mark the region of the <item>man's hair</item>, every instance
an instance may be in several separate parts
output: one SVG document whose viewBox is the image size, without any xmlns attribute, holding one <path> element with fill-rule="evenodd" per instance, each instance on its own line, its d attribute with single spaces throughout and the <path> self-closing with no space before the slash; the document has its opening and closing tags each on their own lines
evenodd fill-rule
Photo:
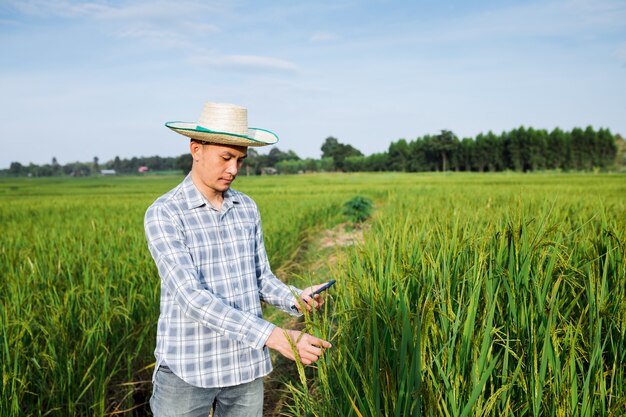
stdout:
<svg viewBox="0 0 626 417">
<path fill-rule="evenodd" d="M 195 142 L 203 145 L 214 144 L 213 142 L 203 141 L 203 140 L 191 138 L 190 142 Z"/>
</svg>

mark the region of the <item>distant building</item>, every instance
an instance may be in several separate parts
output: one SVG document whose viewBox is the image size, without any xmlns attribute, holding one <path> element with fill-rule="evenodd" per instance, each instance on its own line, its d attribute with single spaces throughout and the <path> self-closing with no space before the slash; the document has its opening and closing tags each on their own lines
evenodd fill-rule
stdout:
<svg viewBox="0 0 626 417">
<path fill-rule="evenodd" d="M 278 172 L 276 168 L 272 167 L 265 167 L 261 169 L 261 174 L 264 175 L 276 175 Z"/>
<path fill-rule="evenodd" d="M 149 167 L 145 166 L 141 166 L 138 168 L 138 172 L 140 173 L 144 173 L 148 171 L 149 171 Z"/>
<path fill-rule="evenodd" d="M 112 169 L 104 169 L 100 171 L 101 175 L 116 175 L 116 170 Z"/>
</svg>

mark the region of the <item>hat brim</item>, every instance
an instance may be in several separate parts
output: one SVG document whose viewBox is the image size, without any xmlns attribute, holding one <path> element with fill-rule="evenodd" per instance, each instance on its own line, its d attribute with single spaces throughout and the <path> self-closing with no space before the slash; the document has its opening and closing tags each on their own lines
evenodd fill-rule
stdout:
<svg viewBox="0 0 626 417">
<path fill-rule="evenodd" d="M 271 145 L 280 141 L 275 133 L 264 129 L 254 128 L 248 128 L 248 135 L 242 135 L 225 132 L 213 131 L 197 125 L 197 123 L 187 122 L 176 122 L 165 122 L 165 126 L 182 135 L 195 139 L 213 143 L 237 146 L 250 146 L 257 147 Z"/>
</svg>

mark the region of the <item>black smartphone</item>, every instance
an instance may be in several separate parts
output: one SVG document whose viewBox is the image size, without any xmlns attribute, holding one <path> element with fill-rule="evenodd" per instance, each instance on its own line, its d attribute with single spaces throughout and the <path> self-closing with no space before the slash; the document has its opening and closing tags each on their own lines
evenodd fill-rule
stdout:
<svg viewBox="0 0 626 417">
<path fill-rule="evenodd" d="M 331 280 L 326 284 L 315 291 L 311 294 L 314 295 L 319 294 L 324 291 L 331 287 L 331 286 L 335 284 L 336 280 Z"/>
<path fill-rule="evenodd" d="M 331 280 L 326 284 L 315 291 L 310 295 L 313 296 L 317 294 L 319 294 L 324 291 L 331 287 L 331 286 L 335 284 L 336 280 Z M 295 305 L 291 305 L 292 309 L 295 309 L 296 307 Z"/>
</svg>

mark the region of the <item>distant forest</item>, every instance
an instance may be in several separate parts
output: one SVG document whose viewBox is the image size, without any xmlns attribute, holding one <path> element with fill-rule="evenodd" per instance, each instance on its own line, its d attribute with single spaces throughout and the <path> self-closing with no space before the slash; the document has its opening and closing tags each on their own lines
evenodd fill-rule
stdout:
<svg viewBox="0 0 626 417">
<path fill-rule="evenodd" d="M 290 174 L 309 172 L 350 172 L 383 171 L 421 172 L 430 171 L 465 171 L 482 172 L 515 171 L 524 172 L 546 170 L 581 171 L 624 169 L 626 165 L 624 158 L 626 143 L 621 136 L 612 134 L 608 129 L 576 128 L 568 132 L 557 128 L 549 132 L 545 130 L 521 127 L 498 135 L 491 132 L 460 140 L 452 131 L 444 130 L 435 135 L 428 135 L 409 141 L 402 139 L 391 143 L 387 151 L 366 156 L 360 150 L 333 137 L 328 137 L 321 148 L 322 155 L 320 159 L 302 159 L 293 151 L 283 151 L 274 146 L 267 154 L 260 154 L 253 148 L 248 148 L 248 155 L 241 175 Z M 130 159 L 115 158 L 102 164 L 96 156 L 91 162 L 75 162 L 62 165 L 54 157 L 50 164 L 40 165 L 12 162 L 9 169 L 0 171 L 1 176 L 73 176 L 146 174 L 151 172 L 176 171 L 187 174 L 191 167 L 191 155 L 185 154 L 177 157 L 134 157 Z"/>
</svg>

